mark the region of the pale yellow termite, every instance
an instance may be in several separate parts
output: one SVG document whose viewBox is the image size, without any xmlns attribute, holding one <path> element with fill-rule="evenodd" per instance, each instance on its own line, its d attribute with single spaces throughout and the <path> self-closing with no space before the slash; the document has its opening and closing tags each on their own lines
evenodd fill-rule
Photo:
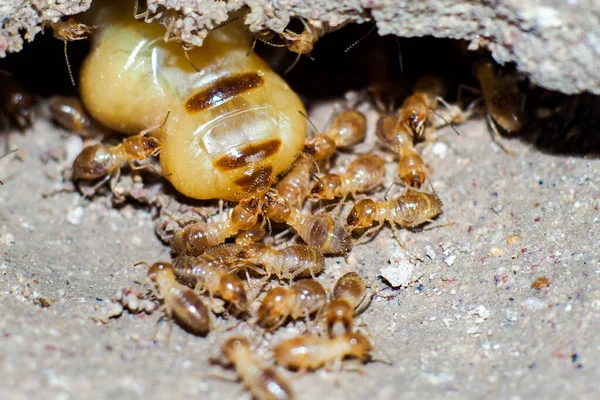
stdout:
<svg viewBox="0 0 600 400">
<path fill-rule="evenodd" d="M 219 198 L 236 201 L 266 173 L 274 176 L 287 169 L 302 149 L 306 133 L 303 104 L 285 82 L 258 56 L 250 51 L 252 39 L 238 20 L 209 33 L 202 47 L 187 50 L 187 58 L 182 48 L 173 43 L 164 43 L 164 28 L 137 20 L 113 4 L 112 11 L 101 9 L 93 11 L 94 21 L 103 26 L 92 36 L 92 50 L 82 66 L 80 85 L 83 102 L 91 114 L 105 125 L 117 131 L 132 134 L 159 124 L 167 112 L 172 113 L 163 128 L 153 134 L 162 141 L 161 167 L 174 187 L 186 196 L 201 199 Z"/>
</svg>

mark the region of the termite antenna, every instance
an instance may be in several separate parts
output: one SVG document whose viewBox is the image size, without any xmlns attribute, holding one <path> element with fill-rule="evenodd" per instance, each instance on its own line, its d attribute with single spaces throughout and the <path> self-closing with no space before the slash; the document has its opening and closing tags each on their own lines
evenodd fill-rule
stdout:
<svg viewBox="0 0 600 400">
<path fill-rule="evenodd" d="M 140 135 L 143 136 L 151 132 L 162 129 L 165 125 L 170 115 L 170 110 L 169 110 L 166 115 L 165 118 L 159 126 L 151 127 L 144 130 L 140 132 Z"/>
<path fill-rule="evenodd" d="M 388 201 L 388 196 L 390 191 L 396 184 L 394 181 L 388 188 L 385 193 L 384 197 L 385 201 Z"/>
<path fill-rule="evenodd" d="M 284 75 L 288 74 L 295 66 L 298 62 L 301 56 L 301 55 L 299 52 L 296 58 L 292 64 L 284 71 Z M 309 56 L 309 58 L 311 58 L 314 62 L 314 59 Z"/>
<path fill-rule="evenodd" d="M 151 266 L 145 261 L 139 261 L 137 262 L 132 266 L 138 267 L 137 266 L 141 265 L 145 265 L 147 267 Z"/>
<path fill-rule="evenodd" d="M 449 126 L 450 126 L 457 135 L 458 136 L 460 136 L 460 134 L 451 121 L 449 121 L 440 114 L 434 110 L 432 109 L 428 109 L 440 118 Z"/>
<path fill-rule="evenodd" d="M 299 110 L 298 112 L 305 118 L 313 129 L 315 133 L 319 133 L 319 131 L 315 124 L 310 120 L 310 119 L 303 111 Z"/>
<path fill-rule="evenodd" d="M 64 41 L 64 53 L 66 64 L 68 71 L 69 76 L 73 87 L 77 86 L 76 85 L 73 75 L 72 71 L 68 57 L 67 50 L 67 41 Z"/>
<path fill-rule="evenodd" d="M 403 62 L 402 54 L 401 49 L 399 38 L 400 37 L 396 36 L 395 37 L 398 53 L 398 58 L 400 69 L 400 73 L 402 74 L 404 73 Z"/>
<path fill-rule="evenodd" d="M 240 17 L 234 17 L 218 25 L 214 28 L 211 30 L 216 30 L 220 29 L 225 26 L 240 19 Z"/>
<path fill-rule="evenodd" d="M 357 40 L 346 48 L 344 51 L 344 53 L 348 53 L 349 51 L 361 42 L 373 32 L 377 27 L 376 23 L 370 30 Z"/>
</svg>

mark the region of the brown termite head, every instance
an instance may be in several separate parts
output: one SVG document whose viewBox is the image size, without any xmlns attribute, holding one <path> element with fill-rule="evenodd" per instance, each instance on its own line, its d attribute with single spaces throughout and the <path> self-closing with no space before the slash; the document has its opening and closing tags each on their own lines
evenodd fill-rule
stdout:
<svg viewBox="0 0 600 400">
<path fill-rule="evenodd" d="M 363 335 L 358 333 L 349 333 L 341 337 L 349 344 L 351 349 L 349 355 L 360 359 L 365 360 L 369 358 L 369 353 L 372 351 L 373 347 L 369 340 Z"/>
<path fill-rule="evenodd" d="M 330 337 L 339 336 L 347 332 L 349 332 L 353 324 L 354 314 L 354 308 L 344 299 L 337 299 L 333 298 L 325 309 L 323 315 L 327 328 L 328 333 Z"/>
<path fill-rule="evenodd" d="M 405 99 L 398 114 L 401 122 L 409 129 L 415 137 L 422 137 L 430 110 L 437 107 L 437 101 L 438 97 L 442 96 L 446 89 L 446 86 L 442 78 L 435 76 L 427 76 L 420 77 L 415 86 L 413 94 Z"/>
<path fill-rule="evenodd" d="M 254 197 L 248 197 L 241 200 L 233 209 L 231 215 L 231 223 L 241 230 L 248 230 L 257 225 L 261 211 L 261 199 Z"/>
<path fill-rule="evenodd" d="M 92 33 L 94 28 L 82 23 L 71 17 L 65 21 L 59 20 L 55 22 L 52 22 L 49 24 L 52 29 L 53 36 L 57 39 L 65 42 L 86 39 L 88 34 Z"/>
<path fill-rule="evenodd" d="M 335 299 L 345 299 L 354 310 L 362 302 L 366 295 L 366 286 L 362 278 L 355 272 L 349 272 L 339 278 L 334 287 L 332 297 Z"/>
<path fill-rule="evenodd" d="M 289 51 L 299 54 L 309 54 L 313 49 L 314 45 L 319 38 L 317 29 L 311 26 L 302 20 L 305 26 L 303 32 L 299 34 L 287 30 L 281 33 L 280 35 L 286 46 Z"/>
<path fill-rule="evenodd" d="M 238 276 L 230 273 L 223 276 L 220 281 L 220 294 L 223 299 L 233 304 L 236 308 L 242 312 L 246 311 L 248 307 L 248 301 L 245 286 Z"/>
<path fill-rule="evenodd" d="M 398 162 L 399 175 L 405 184 L 414 188 L 421 188 L 427 177 L 426 165 L 420 155 L 415 152 L 410 152 L 410 153 L 400 157 L 399 164 Z"/>
<path fill-rule="evenodd" d="M 123 150 L 127 156 L 127 161 L 136 160 L 144 160 L 151 156 L 157 155 L 161 149 L 161 142 L 156 138 L 150 136 L 136 135 L 128 138 L 123 141 Z"/>
<path fill-rule="evenodd" d="M 353 229 L 366 227 L 370 227 L 376 220 L 377 208 L 377 204 L 374 200 L 368 199 L 362 199 L 354 205 L 349 214 L 347 218 L 347 225 Z"/>
<path fill-rule="evenodd" d="M 311 190 L 311 194 L 316 197 L 321 199 L 330 200 L 336 197 L 338 188 L 342 186 L 343 181 L 340 175 L 333 174 L 329 174 L 319 178 L 319 179 L 314 185 Z"/>
<path fill-rule="evenodd" d="M 399 117 L 403 124 L 408 127 L 415 137 L 419 137 L 423 134 L 429 110 L 427 104 L 421 96 L 414 96 L 414 95 L 407 98 L 403 104 L 399 112 Z"/>
<path fill-rule="evenodd" d="M 172 270 L 172 266 L 168 263 L 162 262 L 158 262 L 150 266 L 147 272 L 148 277 L 154 282 L 157 282 L 158 276 L 170 273 L 167 271 Z"/>
<path fill-rule="evenodd" d="M 311 157 L 316 161 L 319 161 L 331 158 L 335 153 L 337 148 L 334 140 L 331 138 L 322 134 L 319 134 L 306 140 L 303 148 L 303 152 Z"/>
<path fill-rule="evenodd" d="M 289 314 L 287 311 L 290 303 L 289 299 L 292 295 L 286 288 L 280 287 L 275 287 L 269 291 L 263 300 L 257 314 L 258 317 L 257 321 L 258 325 L 266 328 L 274 326 L 279 326 Z"/>
<path fill-rule="evenodd" d="M 80 77 L 82 99 L 90 114 L 106 126 L 120 132 L 132 134 L 156 125 L 164 118 L 164 110 L 171 110 L 171 116 L 155 136 L 162 141 L 160 164 L 168 179 L 179 192 L 194 199 L 222 199 L 236 201 L 266 172 L 273 177 L 287 169 L 301 150 L 306 134 L 306 123 L 297 110 L 305 110 L 302 102 L 283 80 L 258 56 L 250 51 L 251 39 L 241 20 L 233 22 L 211 32 L 200 47 L 194 47 L 185 53 L 176 43 L 163 43 L 164 29 L 154 24 L 141 24 L 125 12 L 112 9 L 102 22 L 107 25 L 99 28 L 92 38 L 92 51 L 83 64 Z"/>
<path fill-rule="evenodd" d="M 222 346 L 222 350 L 224 354 L 228 359 L 232 359 L 236 352 L 241 351 L 250 351 L 250 345 L 249 341 L 245 338 L 239 337 L 232 337 L 225 341 Z"/>
</svg>

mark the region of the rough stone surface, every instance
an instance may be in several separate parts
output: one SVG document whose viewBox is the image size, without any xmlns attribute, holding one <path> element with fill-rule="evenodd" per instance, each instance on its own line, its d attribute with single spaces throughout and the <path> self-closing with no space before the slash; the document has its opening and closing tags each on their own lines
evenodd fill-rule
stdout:
<svg viewBox="0 0 600 400">
<path fill-rule="evenodd" d="M 278 32 L 284 30 L 291 18 L 300 17 L 310 21 L 324 21 L 333 26 L 349 21 L 363 22 L 374 20 L 381 35 L 393 34 L 410 37 L 427 35 L 468 40 L 471 49 L 488 48 L 499 63 L 515 62 L 519 70 L 540 86 L 570 94 L 588 91 L 600 95 L 600 71 L 596 66 L 600 59 L 600 5 L 596 0 L 563 1 L 505 0 L 474 2 L 448 0 L 412 1 L 386 0 L 347 0 L 343 1 L 323 0 L 311 0 L 283 2 L 272 0 L 248 0 L 220 1 L 198 0 L 148 0 L 149 17 L 161 11 L 169 15 L 168 25 L 173 35 L 188 44 L 200 45 L 208 31 L 226 20 L 228 14 L 246 5 L 245 22 L 253 32 L 266 28 Z M 0 58 L 7 52 L 19 51 L 22 46 L 21 32 L 26 40 L 32 40 L 43 21 L 56 19 L 63 15 L 76 14 L 89 8 L 90 0 L 51 2 L 22 0 L 0 5 Z"/>
</svg>

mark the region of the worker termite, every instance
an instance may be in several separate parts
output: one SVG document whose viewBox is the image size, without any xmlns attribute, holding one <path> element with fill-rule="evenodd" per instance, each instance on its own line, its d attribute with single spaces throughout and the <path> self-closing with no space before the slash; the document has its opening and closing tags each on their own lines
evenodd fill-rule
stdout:
<svg viewBox="0 0 600 400">
<path fill-rule="evenodd" d="M 405 125 L 412 133 L 416 137 L 420 137 L 423 135 L 430 110 L 436 109 L 438 100 L 445 92 L 446 88 L 442 78 L 431 76 L 425 76 L 418 79 L 414 89 L 413 94 L 406 98 L 398 112 L 398 116 L 401 123 Z"/>
<path fill-rule="evenodd" d="M 256 182 L 257 177 L 265 171 L 275 176 L 288 168 L 301 150 L 306 134 L 305 121 L 298 111 L 304 111 L 302 102 L 283 80 L 256 54 L 247 54 L 250 47 L 249 37 L 241 21 L 233 22 L 210 33 L 201 47 L 188 50 L 189 59 L 201 72 L 194 70 L 175 43 L 164 43 L 162 27 L 149 24 L 141 24 L 114 6 L 110 15 L 102 15 L 108 26 L 100 28 L 92 38 L 93 47 L 82 68 L 80 84 L 83 101 L 92 116 L 108 127 L 123 133 L 134 133 L 155 125 L 164 117 L 163 110 L 171 110 L 172 114 L 163 130 L 154 134 L 162 143 L 160 163 L 169 180 L 179 192 L 189 197 L 200 199 L 218 198 L 236 201 Z"/>
<path fill-rule="evenodd" d="M 164 262 L 159 262 L 152 265 L 148 270 L 148 276 L 156 285 L 158 291 L 164 302 L 164 306 L 168 317 L 173 317 L 185 328 L 194 334 L 203 335 L 209 332 L 210 326 L 210 322 L 208 309 L 198 294 L 192 289 L 178 282 L 175 275 L 171 264 Z"/>
<path fill-rule="evenodd" d="M 307 318 L 312 314 L 320 312 L 327 302 L 327 295 L 324 289 L 320 283 L 313 279 L 304 279 L 294 283 L 291 287 L 287 288 L 283 287 L 276 287 L 269 290 L 263 300 L 258 312 L 257 324 L 269 330 L 275 330 L 285 322 L 288 317 L 294 320 L 304 317 Z"/>
<path fill-rule="evenodd" d="M 240 261 L 244 263 L 259 265 L 263 266 L 266 276 L 276 275 L 280 279 L 287 279 L 291 281 L 298 277 L 315 276 L 325 270 L 325 262 L 322 253 L 310 246 L 304 245 L 291 245 L 278 249 L 271 246 L 260 243 L 256 243 L 244 250 L 240 255 Z"/>
<path fill-rule="evenodd" d="M 3 112 L 15 122 L 20 129 L 24 129 L 32 125 L 34 121 L 33 97 L 17 83 L 11 73 L 0 69 L 0 93 Z"/>
<path fill-rule="evenodd" d="M 278 183 L 275 188 L 279 194 L 288 201 L 292 207 L 301 208 L 304 201 L 310 194 L 310 176 L 316 162 L 325 160 L 333 156 L 338 148 L 346 148 L 363 140 L 366 134 L 366 118 L 363 113 L 353 110 L 347 110 L 337 115 L 329 129 L 306 140 L 303 152 L 292 167 Z"/>
<path fill-rule="evenodd" d="M 232 304 L 240 311 L 243 312 L 247 311 L 248 301 L 245 286 L 239 277 L 233 273 L 212 263 L 210 257 L 199 257 L 179 256 L 172 263 L 174 274 L 180 278 L 193 281 L 197 290 L 207 291 L 211 298 L 215 295 Z"/>
<path fill-rule="evenodd" d="M 366 296 L 367 291 L 363 280 L 356 272 L 349 272 L 342 276 L 336 283 L 333 290 L 332 298 L 325 308 L 323 315 L 327 328 L 330 337 L 340 336 L 346 333 L 350 332 L 353 324 L 354 316 L 364 311 L 370 302 L 371 298 Z"/>
<path fill-rule="evenodd" d="M 369 199 L 363 199 L 356 203 L 351 210 L 347 218 L 347 224 L 352 229 L 365 228 L 369 228 L 364 235 L 368 235 L 372 232 L 380 229 L 387 220 L 396 235 L 397 226 L 410 228 L 418 226 L 431 220 L 441 213 L 442 204 L 436 194 L 432 194 L 410 190 L 392 200 L 379 202 Z M 370 228 L 375 222 L 379 223 L 374 227 Z"/>
<path fill-rule="evenodd" d="M 514 134 L 522 129 L 524 117 L 522 110 L 519 92 L 514 78 L 498 76 L 495 70 L 494 63 L 488 59 L 480 59 L 473 64 L 473 72 L 481 87 L 483 98 L 487 108 L 488 114 L 488 118 L 490 125 L 495 131 L 499 130 L 505 133 Z"/>
<path fill-rule="evenodd" d="M 310 155 L 315 161 L 319 161 L 331 158 L 337 149 L 351 146 L 363 140 L 366 136 L 367 126 L 366 116 L 361 112 L 354 110 L 347 110 L 337 115 L 328 129 L 309 138 L 304 142 L 303 153 Z"/>
<path fill-rule="evenodd" d="M 81 102 L 77 97 L 58 96 L 53 96 L 48 100 L 48 104 L 51 116 L 58 124 L 69 131 L 85 138 L 101 136 L 108 132 L 105 128 L 101 127 L 88 113 Z"/>
<path fill-rule="evenodd" d="M 298 55 L 293 63 L 286 69 L 285 74 L 292 70 L 302 55 L 308 55 L 313 49 L 315 43 L 327 33 L 341 28 L 345 24 L 341 24 L 334 27 L 326 23 L 319 21 L 306 21 L 300 18 L 304 28 L 300 34 L 287 29 L 280 33 L 269 31 L 258 32 L 256 38 L 262 42 L 275 47 L 285 47 L 290 51 Z M 273 42 L 274 35 L 278 35 L 283 42 L 281 45 Z"/>
<path fill-rule="evenodd" d="M 241 337 L 232 337 L 225 341 L 222 346 L 222 352 L 227 359 L 228 363 L 232 364 L 237 374 L 256 399 L 265 400 L 293 400 L 295 397 L 289 385 L 279 374 L 274 367 L 263 365 L 252 352 L 249 341 L 245 338 Z"/>
<path fill-rule="evenodd" d="M 110 181 L 110 186 L 111 190 L 116 197 L 121 199 L 122 195 L 116 192 L 116 187 L 123 162 L 129 163 L 131 170 L 137 170 L 149 167 L 151 169 L 160 174 L 152 165 L 147 162 L 143 164 L 136 164 L 136 162 L 145 161 L 150 157 L 155 156 L 161 151 L 161 143 L 158 139 L 145 135 L 148 133 L 159 128 L 151 128 L 137 135 L 126 138 L 122 143 L 114 146 L 109 146 L 101 143 L 92 145 L 86 148 L 78 155 L 73 164 L 73 180 L 94 180 L 103 178 L 100 182 L 93 187 L 91 193 L 107 181 Z"/>
<path fill-rule="evenodd" d="M 259 194 L 257 197 L 249 195 L 243 199 L 228 213 L 221 219 L 208 222 L 199 222 L 188 225 L 174 235 L 171 242 L 172 249 L 175 254 L 182 255 L 191 255 L 196 256 L 202 254 L 207 248 L 218 245 L 225 242 L 225 240 L 241 231 L 249 230 L 256 226 L 262 211 L 261 206 L 261 198 Z"/>
<path fill-rule="evenodd" d="M 346 254 L 351 250 L 352 246 L 349 233 L 346 230 L 345 225 L 331 214 L 322 210 L 316 212 L 310 215 L 306 215 L 296 208 L 290 206 L 288 202 L 283 198 L 275 193 L 265 193 L 266 213 L 267 217 L 276 222 L 285 223 L 294 229 L 303 241 L 312 248 L 324 254 Z"/>
<path fill-rule="evenodd" d="M 67 51 L 67 43 L 72 41 L 88 39 L 88 35 L 92 33 L 94 29 L 99 28 L 96 26 L 89 26 L 78 21 L 74 18 L 71 17 L 65 21 L 59 20 L 48 24 L 52 30 L 53 35 L 55 38 L 64 42 L 64 55 L 70 79 L 73 86 L 77 86 L 75 82 L 69 61 Z"/>
<path fill-rule="evenodd" d="M 367 154 L 359 157 L 352 161 L 344 174 L 339 175 L 335 174 L 330 174 L 320 177 L 311 190 L 312 195 L 321 199 L 331 200 L 336 197 L 345 196 L 349 194 L 355 197 L 357 193 L 364 193 L 372 190 L 383 183 L 385 176 L 385 161 L 379 156 L 372 154 Z"/>
<path fill-rule="evenodd" d="M 413 136 L 406 125 L 401 123 L 399 117 L 395 114 L 387 114 L 380 117 L 377 124 L 376 131 L 376 135 L 380 143 L 387 147 L 398 155 L 398 174 L 402 182 L 409 186 L 416 188 L 421 188 L 427 177 L 427 172 L 425 163 L 414 147 L 414 140 Z"/>
<path fill-rule="evenodd" d="M 369 340 L 361 334 L 357 333 L 347 333 L 339 336 L 331 338 L 314 335 L 297 337 L 286 340 L 274 347 L 274 355 L 276 363 L 288 369 L 303 371 L 310 370 L 315 370 L 325 365 L 331 366 L 335 363 L 341 362 L 344 358 L 349 357 L 357 358 L 366 361 L 370 356 L 372 346 Z"/>
<path fill-rule="evenodd" d="M 281 196 L 287 200 L 292 207 L 301 208 L 310 191 L 310 179 L 311 173 L 314 167 L 314 160 L 310 157 L 304 154 L 300 154 L 300 155 L 291 168 L 277 184 L 275 188 L 279 194 Z"/>
</svg>

